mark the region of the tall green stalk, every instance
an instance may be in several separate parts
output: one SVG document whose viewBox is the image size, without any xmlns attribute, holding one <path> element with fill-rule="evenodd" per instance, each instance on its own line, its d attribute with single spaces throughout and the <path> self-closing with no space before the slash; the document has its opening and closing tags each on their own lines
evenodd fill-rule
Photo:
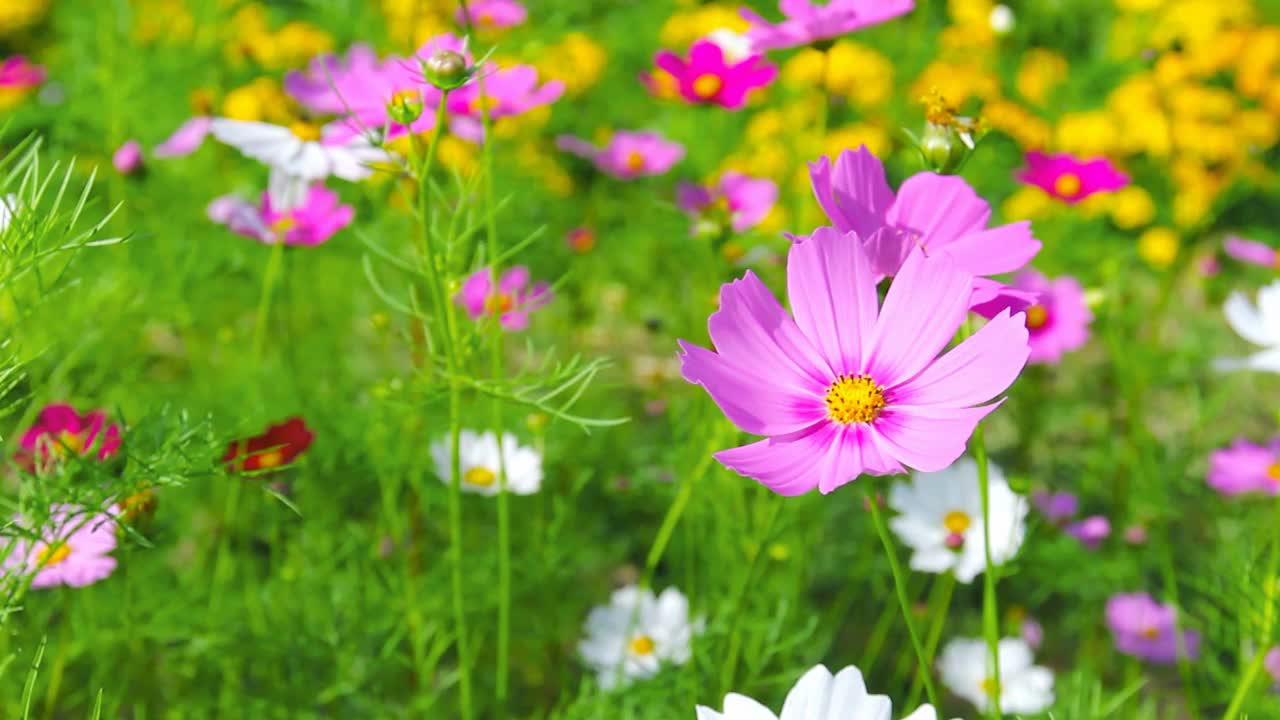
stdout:
<svg viewBox="0 0 1280 720">
<path fill-rule="evenodd" d="M 983 595 L 983 628 L 991 663 L 991 717 L 999 720 L 1002 716 L 1000 701 L 1002 692 L 1002 684 L 1000 676 L 999 653 L 1000 630 L 998 620 L 998 600 L 996 588 L 996 569 L 992 561 L 990 535 L 989 471 L 983 427 L 979 424 L 973 432 L 973 450 L 978 472 L 983 522 L 983 538 L 985 565 Z"/>
</svg>

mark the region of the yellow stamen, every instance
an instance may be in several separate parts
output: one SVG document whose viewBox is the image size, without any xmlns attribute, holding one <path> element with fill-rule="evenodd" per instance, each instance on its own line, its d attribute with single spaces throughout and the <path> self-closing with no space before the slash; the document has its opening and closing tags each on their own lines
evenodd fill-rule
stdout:
<svg viewBox="0 0 1280 720">
<path fill-rule="evenodd" d="M 709 100 L 717 95 L 723 88 L 723 80 L 718 76 L 710 74 L 702 74 L 697 77 L 692 84 L 692 88 L 695 95 L 703 100 Z"/>
<path fill-rule="evenodd" d="M 652 654 L 655 648 L 654 640 L 651 637 L 641 634 L 632 639 L 629 645 L 630 650 L 634 655 L 645 656 Z"/>
<path fill-rule="evenodd" d="M 509 293 L 498 293 L 488 297 L 485 304 L 486 311 L 490 313 L 503 313 L 511 310 L 515 304 L 514 298 Z"/>
<path fill-rule="evenodd" d="M 955 534 L 963 534 L 971 525 L 971 519 L 969 515 L 962 511 L 951 511 L 944 517 L 943 524 L 948 531 Z"/>
<path fill-rule="evenodd" d="M 50 444 L 49 454 L 56 457 L 60 457 L 65 453 L 72 453 L 79 454 L 83 452 L 84 448 L 84 437 L 76 433 L 68 431 L 59 431 Z"/>
<path fill-rule="evenodd" d="M 497 479 L 496 475 L 489 469 L 482 467 L 472 467 L 465 472 L 463 479 L 467 484 L 475 486 L 486 487 L 492 485 Z"/>
<path fill-rule="evenodd" d="M 284 459 L 283 453 L 278 450 L 272 450 L 260 454 L 256 456 L 257 460 L 257 466 L 260 468 L 273 468 L 281 465 Z"/>
<path fill-rule="evenodd" d="M 1068 198 L 1074 198 L 1081 192 L 1082 186 L 1081 179 L 1075 173 L 1064 173 L 1057 178 L 1054 183 L 1053 188 L 1055 194 L 1061 197 Z"/>
<path fill-rule="evenodd" d="M 303 121 L 296 121 L 289 125 L 290 131 L 297 137 L 302 140 L 310 142 L 320 141 L 321 137 L 321 129 L 319 125 Z"/>
<path fill-rule="evenodd" d="M 869 423 L 875 420 L 886 405 L 882 389 L 867 374 L 852 377 L 841 376 L 831 385 L 826 394 L 825 401 L 830 419 L 840 424 Z"/>
<path fill-rule="evenodd" d="M 42 567 L 51 567 L 60 563 L 66 559 L 70 554 L 71 548 L 69 544 L 63 542 L 53 547 L 47 546 L 43 547 L 37 554 L 37 562 Z"/>
<path fill-rule="evenodd" d="M 491 13 L 483 12 L 478 17 L 478 22 L 480 25 L 489 26 L 493 25 L 495 21 L 494 17 Z"/>
<path fill-rule="evenodd" d="M 639 172 L 645 168 L 645 158 L 640 152 L 632 150 L 625 156 L 625 166 L 627 170 L 634 173 Z"/>
<path fill-rule="evenodd" d="M 1026 325 L 1029 330 L 1036 330 L 1042 328 L 1048 323 L 1048 310 L 1043 306 L 1038 304 L 1030 306 L 1026 311 Z"/>
<path fill-rule="evenodd" d="M 1158 628 L 1153 626 L 1149 626 L 1142 629 L 1140 633 L 1143 637 L 1149 640 L 1154 640 L 1160 637 L 1160 632 Z"/>
<path fill-rule="evenodd" d="M 997 690 L 997 682 L 995 678 L 989 677 L 983 680 L 981 684 L 981 689 L 987 696 L 992 697 L 994 696 Z"/>
<path fill-rule="evenodd" d="M 296 220 L 293 216 L 284 216 L 273 222 L 270 227 L 274 232 L 281 233 L 287 232 L 295 228 L 298 224 Z"/>
</svg>

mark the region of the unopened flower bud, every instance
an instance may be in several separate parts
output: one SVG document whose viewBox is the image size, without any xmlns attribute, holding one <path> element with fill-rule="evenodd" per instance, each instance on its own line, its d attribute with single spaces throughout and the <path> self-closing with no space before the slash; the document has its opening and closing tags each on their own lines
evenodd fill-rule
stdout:
<svg viewBox="0 0 1280 720">
<path fill-rule="evenodd" d="M 441 51 L 434 54 L 422 63 L 422 69 L 424 77 L 429 83 L 441 90 L 447 91 L 457 89 L 470 80 L 473 70 L 468 67 L 467 60 L 462 54 L 452 51 Z"/>
<path fill-rule="evenodd" d="M 421 94 L 415 89 L 397 91 L 391 98 L 387 105 L 387 113 L 393 121 L 400 125 L 410 125 L 421 117 L 423 110 L 423 102 Z"/>
<path fill-rule="evenodd" d="M 970 151 L 972 141 L 966 142 L 959 132 L 953 128 L 932 123 L 927 124 L 924 134 L 919 145 L 919 151 L 927 166 L 934 171 L 943 174 L 952 173 L 960 167 Z"/>
</svg>

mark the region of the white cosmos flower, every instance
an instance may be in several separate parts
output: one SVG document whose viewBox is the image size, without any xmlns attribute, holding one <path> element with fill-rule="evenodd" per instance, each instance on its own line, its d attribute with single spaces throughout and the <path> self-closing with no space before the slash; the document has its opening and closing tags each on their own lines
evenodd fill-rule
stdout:
<svg viewBox="0 0 1280 720">
<path fill-rule="evenodd" d="M 1000 705 L 1004 713 L 1039 713 L 1054 703 L 1053 683 L 1055 678 L 1049 669 L 1035 665 L 1031 648 L 1021 638 L 1006 638 L 999 641 L 998 650 L 1000 673 Z M 939 669 L 944 685 L 954 693 L 970 702 L 979 710 L 985 712 L 995 685 L 990 667 L 988 648 L 983 638 L 958 638 L 950 641 L 944 649 L 939 660 Z"/>
<path fill-rule="evenodd" d="M 953 571 L 960 582 L 969 583 L 985 569 L 982 508 L 976 461 L 963 457 L 947 469 L 931 473 L 915 472 L 910 483 L 896 483 L 890 492 L 889 505 L 900 514 L 889 521 L 893 531 L 912 550 L 911 567 L 917 571 L 935 573 Z M 1007 562 L 1017 553 L 1025 536 L 1025 520 L 1029 509 L 1026 500 L 1011 490 L 999 468 L 989 463 L 990 538 L 992 561 L 997 564 Z"/>
<path fill-rule="evenodd" d="M 289 126 L 258 122 L 217 118 L 212 121 L 211 132 L 218 140 L 235 148 L 248 157 L 258 160 L 271 168 L 268 190 L 275 205 L 282 210 L 292 209 L 302 204 L 311 185 L 332 176 L 351 181 L 363 180 L 373 173 L 370 163 L 388 160 L 389 154 L 358 136 L 343 144 L 325 144 L 319 127 L 305 122 L 296 122 Z"/>
<path fill-rule="evenodd" d="M 656 675 L 663 664 L 684 665 L 690 658 L 692 637 L 703 630 L 704 620 L 690 618 L 688 599 L 675 588 L 668 588 L 656 597 L 651 590 L 630 586 L 615 590 L 608 604 L 592 608 L 584 624 L 584 637 L 577 646 L 584 663 L 597 673 L 598 683 L 605 690 L 638 678 L 647 678 Z"/>
<path fill-rule="evenodd" d="M 1259 289 L 1257 305 L 1251 304 L 1242 292 L 1233 292 L 1224 304 L 1224 313 L 1229 324 L 1244 339 L 1265 349 L 1248 357 L 1242 358 L 1217 358 L 1214 363 L 1215 367 L 1221 370 L 1251 369 L 1272 372 L 1280 372 L 1280 280 Z"/>
<path fill-rule="evenodd" d="M 697 706 L 697 720 L 891 720 L 892 702 L 887 696 L 868 694 L 860 669 L 854 666 L 846 667 L 834 675 L 823 665 L 818 665 L 807 672 L 788 693 L 779 716 L 760 703 L 748 697 L 732 693 L 725 697 L 722 712 L 703 706 Z M 902 720 L 937 720 L 937 713 L 931 705 L 925 705 Z"/>
<path fill-rule="evenodd" d="M 500 459 L 505 463 L 506 488 L 509 493 L 524 495 L 534 494 L 539 490 L 543 475 L 541 457 L 535 449 L 520 445 L 515 436 L 504 432 L 500 457 L 497 438 L 493 432 L 478 433 L 468 430 L 462 430 L 459 439 L 461 486 L 463 491 L 486 495 L 496 495 L 499 490 Z M 432 444 L 431 451 L 437 474 L 447 485 L 450 481 L 451 458 L 450 438 L 446 436 Z"/>
</svg>

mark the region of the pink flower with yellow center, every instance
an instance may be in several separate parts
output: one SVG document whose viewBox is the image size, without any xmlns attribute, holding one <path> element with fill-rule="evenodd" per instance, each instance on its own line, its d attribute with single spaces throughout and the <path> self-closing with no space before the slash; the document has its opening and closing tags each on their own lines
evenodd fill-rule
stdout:
<svg viewBox="0 0 1280 720">
<path fill-rule="evenodd" d="M 338 193 L 318 184 L 310 188 L 302 205 L 289 210 L 282 210 L 273 205 L 269 193 L 263 193 L 259 203 L 252 203 L 234 195 L 223 196 L 216 199 L 208 206 L 207 213 L 210 219 L 226 226 L 234 233 L 269 244 L 281 241 L 288 245 L 313 246 L 324 243 L 340 230 L 349 225 L 354 216 L 354 209 L 348 205 L 341 205 Z"/>
<path fill-rule="evenodd" d="M 1117 650 L 1121 653 L 1160 664 L 1170 664 L 1176 661 L 1180 655 L 1193 660 L 1197 657 L 1200 643 L 1199 633 L 1184 629 L 1179 636 L 1176 619 L 1177 611 L 1173 606 L 1159 603 L 1145 592 L 1116 594 L 1109 599 L 1106 606 L 1106 622 L 1113 635 Z"/>
<path fill-rule="evenodd" d="M 43 528 L 30 530 L 40 539 L 33 540 L 23 537 L 16 541 L 5 561 L 4 574 L 34 575 L 30 587 L 40 589 L 58 586 L 82 587 L 93 584 L 111 575 L 118 563 L 109 553 L 117 547 L 116 525 L 109 514 L 89 511 L 83 507 L 72 505 L 56 505 L 51 508 L 48 522 Z M 25 522 L 20 516 L 14 520 L 20 526 Z"/>
<path fill-rule="evenodd" d="M 1239 437 L 1230 447 L 1217 450 L 1210 454 L 1207 480 L 1209 485 L 1221 494 L 1228 497 L 1255 493 L 1274 495 L 1280 494 L 1280 436 L 1261 446 Z"/>
<path fill-rule="evenodd" d="M 714 104 L 732 110 L 742 109 L 750 92 L 769 85 L 777 75 L 777 68 L 765 61 L 762 55 L 754 55 L 738 60 L 728 58 L 721 46 L 712 40 L 704 39 L 695 42 L 689 52 L 688 61 L 671 51 L 665 50 L 656 53 L 654 64 L 673 81 L 678 94 L 692 104 Z M 648 74 L 642 74 L 642 79 L 652 92 L 659 83 Z"/>
<path fill-rule="evenodd" d="M 1273 248 L 1263 243 L 1231 235 L 1224 240 L 1224 249 L 1227 255 L 1237 260 L 1248 263 L 1272 269 L 1280 269 L 1280 254 Z"/>
<path fill-rule="evenodd" d="M 15 55 L 0 61 L 0 109 L 6 109 L 15 106 L 29 95 L 31 91 L 46 80 L 47 74 L 44 68 L 29 61 L 25 56 Z"/>
<path fill-rule="evenodd" d="M 736 233 L 742 233 L 759 224 L 772 210 L 778 198 L 778 187 L 772 180 L 753 177 L 735 172 L 726 172 L 715 184 L 705 187 L 685 182 L 677 187 L 677 206 L 695 219 L 694 231 L 697 232 L 702 223 L 711 223 L 717 226 L 717 232 L 722 229 L 721 224 L 725 223 Z"/>
<path fill-rule="evenodd" d="M 1057 199 L 1070 204 L 1075 204 L 1096 193 L 1118 190 L 1128 185 L 1130 180 L 1126 174 L 1120 171 L 1105 156 L 1083 161 L 1068 153 L 1050 155 L 1036 151 L 1029 151 L 1025 157 L 1027 166 L 1015 175 L 1020 182 L 1038 187 Z"/>
<path fill-rule="evenodd" d="M 556 140 L 557 148 L 591 161 L 599 170 L 618 179 L 629 180 L 644 176 L 654 176 L 664 174 L 684 157 L 685 150 L 683 145 L 665 139 L 657 133 L 645 132 L 617 131 L 603 148 L 571 135 L 561 135 Z"/>
<path fill-rule="evenodd" d="M 1031 349 L 1029 363 L 1054 364 L 1059 363 L 1065 353 L 1079 349 L 1088 341 L 1090 324 L 1094 318 L 1086 303 L 1083 288 L 1074 277 L 1064 276 L 1051 280 L 1032 269 L 1026 269 L 1016 277 L 1012 288 L 1029 294 L 1037 299 L 1025 311 Z M 1001 308 L 1000 303 L 976 306 L 973 311 L 988 316 Z"/>
<path fill-rule="evenodd" d="M 515 0 L 474 0 L 466 5 L 466 9 L 459 7 L 455 14 L 455 21 L 459 26 L 475 25 L 479 30 L 511 28 L 527 21 L 528 13 L 525 7 Z"/>
<path fill-rule="evenodd" d="M 24 433 L 21 439 L 18 463 L 29 469 L 61 460 L 69 455 L 95 458 L 100 461 L 108 460 L 117 454 L 121 445 L 121 431 L 119 426 L 108 422 L 105 412 L 96 410 L 81 414 L 72 405 L 57 403 L 42 408 L 35 424 Z"/>
<path fill-rule="evenodd" d="M 914 0 L 832 0 L 826 3 L 816 3 L 809 0 L 779 0 L 779 8 L 786 19 L 773 25 L 749 8 L 741 8 L 740 13 L 751 25 L 747 35 L 753 46 L 759 52 L 822 43 L 873 25 L 879 24 L 914 10 Z"/>
<path fill-rule="evenodd" d="M 450 93 L 446 103 L 446 108 L 453 118 L 449 129 L 460 137 L 475 142 L 483 142 L 483 115 L 486 105 L 491 120 L 523 114 L 534 108 L 553 103 L 561 97 L 565 89 L 564 82 L 555 79 L 540 85 L 537 70 L 528 64 L 498 69 L 485 74 L 482 90 L 480 82 L 473 81 Z"/>
<path fill-rule="evenodd" d="M 531 311 L 550 302 L 552 295 L 549 285 L 542 282 L 530 284 L 530 273 L 526 267 L 516 266 L 501 274 L 495 290 L 492 285 L 490 268 L 482 268 L 468 277 L 455 297 L 455 302 L 462 307 L 474 321 L 497 314 L 502 328 L 508 331 L 519 331 L 528 328 L 528 316 Z"/>
<path fill-rule="evenodd" d="M 714 454 L 722 464 L 785 495 L 799 495 L 816 488 L 826 494 L 862 474 L 881 475 L 905 473 L 906 467 L 931 473 L 947 467 L 959 457 L 978 422 L 1001 403 L 987 403 L 1006 389 L 1021 372 L 1029 353 L 1024 317 L 1006 310 L 952 350 L 938 357 L 967 318 L 974 279 L 945 254 L 929 257 L 918 251 L 910 253 L 880 305 L 871 261 L 858 235 L 821 227 L 809 238 L 792 244 L 787 262 L 788 294 L 793 315 L 789 315 L 753 272 L 721 288 L 720 308 L 707 321 L 714 351 L 681 340 L 683 376 L 703 387 L 735 426 L 767 439 Z"/>
</svg>

